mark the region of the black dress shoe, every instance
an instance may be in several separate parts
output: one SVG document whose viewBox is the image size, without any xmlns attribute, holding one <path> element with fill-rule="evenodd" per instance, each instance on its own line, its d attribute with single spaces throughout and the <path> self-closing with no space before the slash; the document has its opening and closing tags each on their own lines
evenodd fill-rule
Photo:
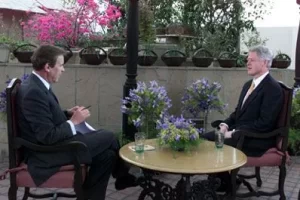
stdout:
<svg viewBox="0 0 300 200">
<path fill-rule="evenodd" d="M 125 189 L 129 187 L 134 187 L 138 186 L 138 182 L 136 177 L 130 174 L 127 175 L 122 177 L 117 178 L 115 182 L 115 186 L 116 190 L 121 190 Z"/>
</svg>

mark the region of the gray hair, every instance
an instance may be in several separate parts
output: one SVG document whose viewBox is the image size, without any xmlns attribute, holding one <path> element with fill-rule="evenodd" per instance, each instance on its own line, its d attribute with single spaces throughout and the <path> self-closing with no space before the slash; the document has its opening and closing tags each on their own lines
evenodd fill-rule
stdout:
<svg viewBox="0 0 300 200">
<path fill-rule="evenodd" d="M 254 46 L 249 49 L 249 52 L 255 52 L 261 60 L 262 59 L 268 61 L 267 66 L 269 68 L 271 68 L 273 58 L 273 54 L 271 50 L 264 46 Z"/>
</svg>

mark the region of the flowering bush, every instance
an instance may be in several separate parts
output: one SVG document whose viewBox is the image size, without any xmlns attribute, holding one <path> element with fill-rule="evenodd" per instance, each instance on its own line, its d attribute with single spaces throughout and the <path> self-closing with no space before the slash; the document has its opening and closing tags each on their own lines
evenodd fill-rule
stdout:
<svg viewBox="0 0 300 200">
<path fill-rule="evenodd" d="M 187 120 L 183 118 L 183 116 L 176 118 L 172 116 L 171 117 L 167 118 L 169 117 L 164 118 L 160 123 L 159 121 L 157 126 L 160 130 L 159 135 L 159 143 L 162 145 L 169 145 L 172 149 L 177 150 L 185 150 L 189 149 L 190 146 L 194 146 L 198 145 L 200 140 L 199 135 L 199 133 L 202 133 L 203 129 L 197 130 L 193 125 L 191 121 L 192 120 Z"/>
<path fill-rule="evenodd" d="M 0 93 L 0 112 L 2 115 L 2 117 L 4 117 L 3 115 L 6 115 L 6 88 L 1 92 Z M 21 78 L 20 78 L 22 82 L 28 78 L 29 76 L 29 74 L 24 74 L 24 76 L 23 74 Z M 5 83 L 8 85 L 10 83 L 11 79 L 9 78 Z"/>
<path fill-rule="evenodd" d="M 300 87 L 296 87 L 298 88 L 294 88 L 293 94 L 292 107 L 291 113 L 290 126 L 288 144 L 289 142 L 288 146 L 292 149 L 293 153 L 291 154 L 295 154 L 300 151 Z"/>
<path fill-rule="evenodd" d="M 45 6 L 41 5 L 42 9 L 47 13 L 45 14 L 36 14 L 30 17 L 28 21 L 20 23 L 23 25 L 24 31 L 26 37 L 33 37 L 42 43 L 49 43 L 51 44 L 58 43 L 61 45 L 65 45 L 68 47 L 73 47 L 77 46 L 81 39 L 85 38 L 87 36 L 92 35 L 96 33 L 96 29 L 100 26 L 103 33 L 107 28 L 109 29 L 113 28 L 112 23 L 121 17 L 121 13 L 117 7 L 111 4 L 110 4 L 108 0 L 100 0 L 100 1 L 101 9 L 99 4 L 94 1 L 96 0 L 76 0 L 75 6 L 67 9 L 68 10 L 57 10 L 47 9 Z M 104 7 L 104 11 L 99 11 L 102 10 L 101 8 Z"/>
<path fill-rule="evenodd" d="M 164 87 L 158 85 L 156 81 L 150 81 L 150 83 L 148 86 L 143 82 L 137 82 L 137 89 L 131 89 L 129 92 L 129 96 L 123 99 L 121 108 L 122 112 L 128 114 L 129 118 L 129 122 L 133 123 L 135 127 L 148 134 L 148 138 L 155 137 L 156 135 L 154 130 L 157 120 L 161 119 L 165 114 L 171 106 L 171 100 L 168 98 L 167 93 Z"/>
<path fill-rule="evenodd" d="M 190 113 L 196 118 L 199 113 L 202 112 L 208 114 L 210 111 L 215 110 L 223 114 L 225 109 L 227 105 L 223 103 L 220 99 L 218 95 L 221 89 L 221 85 L 217 82 L 209 83 L 208 79 L 203 78 L 203 79 L 195 81 L 192 85 L 186 88 L 183 96 L 181 100 L 182 104 L 183 104 L 183 108 L 182 108 L 184 112 L 188 112 Z"/>
</svg>

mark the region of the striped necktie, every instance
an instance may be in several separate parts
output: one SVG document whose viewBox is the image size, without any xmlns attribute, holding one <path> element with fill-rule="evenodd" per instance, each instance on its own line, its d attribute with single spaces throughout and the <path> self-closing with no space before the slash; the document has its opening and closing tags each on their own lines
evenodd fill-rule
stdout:
<svg viewBox="0 0 300 200">
<path fill-rule="evenodd" d="M 252 83 L 247 92 L 245 96 L 243 101 L 242 106 L 242 108 L 244 104 L 247 99 L 253 91 L 255 89 L 255 85 L 253 80 Z"/>
</svg>

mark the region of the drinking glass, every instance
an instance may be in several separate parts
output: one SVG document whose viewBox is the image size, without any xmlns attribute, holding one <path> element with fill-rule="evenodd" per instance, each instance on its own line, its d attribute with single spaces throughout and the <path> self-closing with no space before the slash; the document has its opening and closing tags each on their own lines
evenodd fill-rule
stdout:
<svg viewBox="0 0 300 200">
<path fill-rule="evenodd" d="M 221 131 L 216 129 L 215 132 L 215 144 L 216 148 L 222 148 L 224 144 L 225 135 Z"/>
<path fill-rule="evenodd" d="M 138 132 L 136 133 L 135 134 L 135 152 L 138 153 L 143 153 L 144 151 L 145 135 L 145 133 L 143 132 Z"/>
</svg>

